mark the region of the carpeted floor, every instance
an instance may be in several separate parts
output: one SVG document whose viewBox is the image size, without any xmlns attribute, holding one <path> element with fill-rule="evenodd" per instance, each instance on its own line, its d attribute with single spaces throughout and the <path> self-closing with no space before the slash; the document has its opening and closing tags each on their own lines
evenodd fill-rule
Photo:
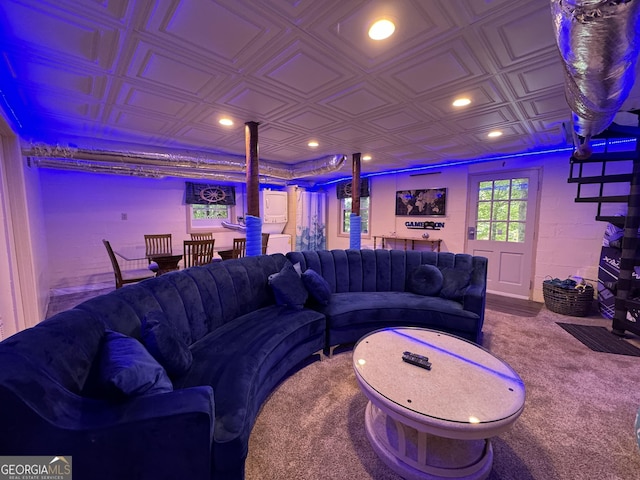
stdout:
<svg viewBox="0 0 640 480">
<path fill-rule="evenodd" d="M 640 404 L 640 357 L 594 352 L 559 326 L 557 322 L 607 327 L 611 323 L 596 315 L 577 318 L 553 313 L 543 307 L 535 317 L 512 315 L 487 309 L 483 345 L 508 362 L 523 378 L 527 391 L 525 410 L 510 430 L 492 440 L 494 451 L 494 465 L 488 480 L 630 480 L 640 478 L 640 451 L 634 438 L 634 418 Z M 346 351 L 324 361 L 312 363 L 281 384 L 264 405 L 252 433 L 246 471 L 246 480 L 319 479 L 396 480 L 400 478 L 376 457 L 364 433 L 364 409 L 367 402 L 357 385 L 351 363 L 351 352 Z"/>
</svg>

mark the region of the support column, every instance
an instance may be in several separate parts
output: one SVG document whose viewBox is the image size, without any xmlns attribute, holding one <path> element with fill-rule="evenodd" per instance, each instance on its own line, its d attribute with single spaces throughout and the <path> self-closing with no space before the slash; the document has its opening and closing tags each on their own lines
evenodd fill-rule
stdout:
<svg viewBox="0 0 640 480">
<path fill-rule="evenodd" d="M 258 122 L 245 122 L 245 129 L 246 155 L 246 184 L 247 188 L 246 223 L 247 228 L 246 233 L 246 256 L 256 256 L 262 254 L 262 220 L 260 216 L 259 187 L 259 169 L 258 146 Z"/>
<path fill-rule="evenodd" d="M 360 182 L 361 160 L 361 153 L 354 153 L 352 160 L 352 213 L 356 215 L 360 216 Z"/>
<path fill-rule="evenodd" d="M 258 122 L 245 122 L 245 129 L 246 159 L 246 175 L 247 197 L 247 209 L 246 213 L 260 218 L 259 191 L 259 168 L 258 145 Z"/>
<path fill-rule="evenodd" d="M 352 186 L 351 190 L 352 206 L 350 221 L 350 249 L 361 249 L 361 228 L 360 205 L 360 169 L 361 153 L 354 153 L 352 160 Z"/>
</svg>

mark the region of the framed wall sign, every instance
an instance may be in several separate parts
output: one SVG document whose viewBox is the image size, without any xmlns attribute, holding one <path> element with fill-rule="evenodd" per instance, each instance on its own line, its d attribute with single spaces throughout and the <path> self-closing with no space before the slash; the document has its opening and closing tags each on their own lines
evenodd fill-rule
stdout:
<svg viewBox="0 0 640 480">
<path fill-rule="evenodd" d="M 430 188 L 432 189 L 414 190 L 402 190 L 396 192 L 396 216 L 445 216 L 446 212 L 446 188 Z"/>
</svg>

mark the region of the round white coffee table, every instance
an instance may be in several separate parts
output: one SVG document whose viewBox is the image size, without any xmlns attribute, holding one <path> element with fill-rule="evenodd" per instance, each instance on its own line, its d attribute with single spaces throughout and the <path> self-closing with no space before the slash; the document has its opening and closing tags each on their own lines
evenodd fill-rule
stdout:
<svg viewBox="0 0 640 480">
<path fill-rule="evenodd" d="M 373 448 L 387 465 L 406 479 L 438 479 L 449 478 L 484 479 L 490 474 L 494 454 L 489 439 L 508 429 L 524 410 L 525 390 L 523 381 L 507 363 L 476 344 L 452 335 L 428 329 L 406 327 L 377 330 L 360 339 L 353 350 L 353 361 L 356 377 L 362 390 L 369 400 L 365 413 L 366 433 Z M 402 358 L 405 351 L 428 357 L 432 369 L 428 370 L 405 362 Z"/>
</svg>

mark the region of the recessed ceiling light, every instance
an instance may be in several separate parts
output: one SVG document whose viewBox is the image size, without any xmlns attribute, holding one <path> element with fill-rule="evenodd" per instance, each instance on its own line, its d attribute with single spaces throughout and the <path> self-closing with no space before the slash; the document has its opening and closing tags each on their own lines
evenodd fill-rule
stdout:
<svg viewBox="0 0 640 480">
<path fill-rule="evenodd" d="M 460 107 L 469 105 L 471 102 L 472 101 L 468 98 L 459 98 L 455 100 L 454 101 L 452 105 L 455 107 Z"/>
<path fill-rule="evenodd" d="M 319 145 L 320 144 L 316 141 L 310 141 L 308 144 L 309 147 L 318 147 Z"/>
<path fill-rule="evenodd" d="M 233 121 L 231 119 L 227 118 L 221 118 L 219 121 L 220 124 L 226 126 L 231 126 L 233 125 Z"/>
<path fill-rule="evenodd" d="M 370 28 L 368 32 L 369 37 L 374 40 L 381 40 L 385 39 L 389 37 L 394 33 L 395 29 L 394 23 L 387 19 L 382 19 L 375 22 Z"/>
<path fill-rule="evenodd" d="M 365 155 L 361 158 L 363 159 L 361 160 L 368 161 L 372 159 L 371 155 Z"/>
<path fill-rule="evenodd" d="M 490 138 L 495 138 L 500 136 L 503 134 L 502 131 L 490 131 L 487 136 Z"/>
</svg>

